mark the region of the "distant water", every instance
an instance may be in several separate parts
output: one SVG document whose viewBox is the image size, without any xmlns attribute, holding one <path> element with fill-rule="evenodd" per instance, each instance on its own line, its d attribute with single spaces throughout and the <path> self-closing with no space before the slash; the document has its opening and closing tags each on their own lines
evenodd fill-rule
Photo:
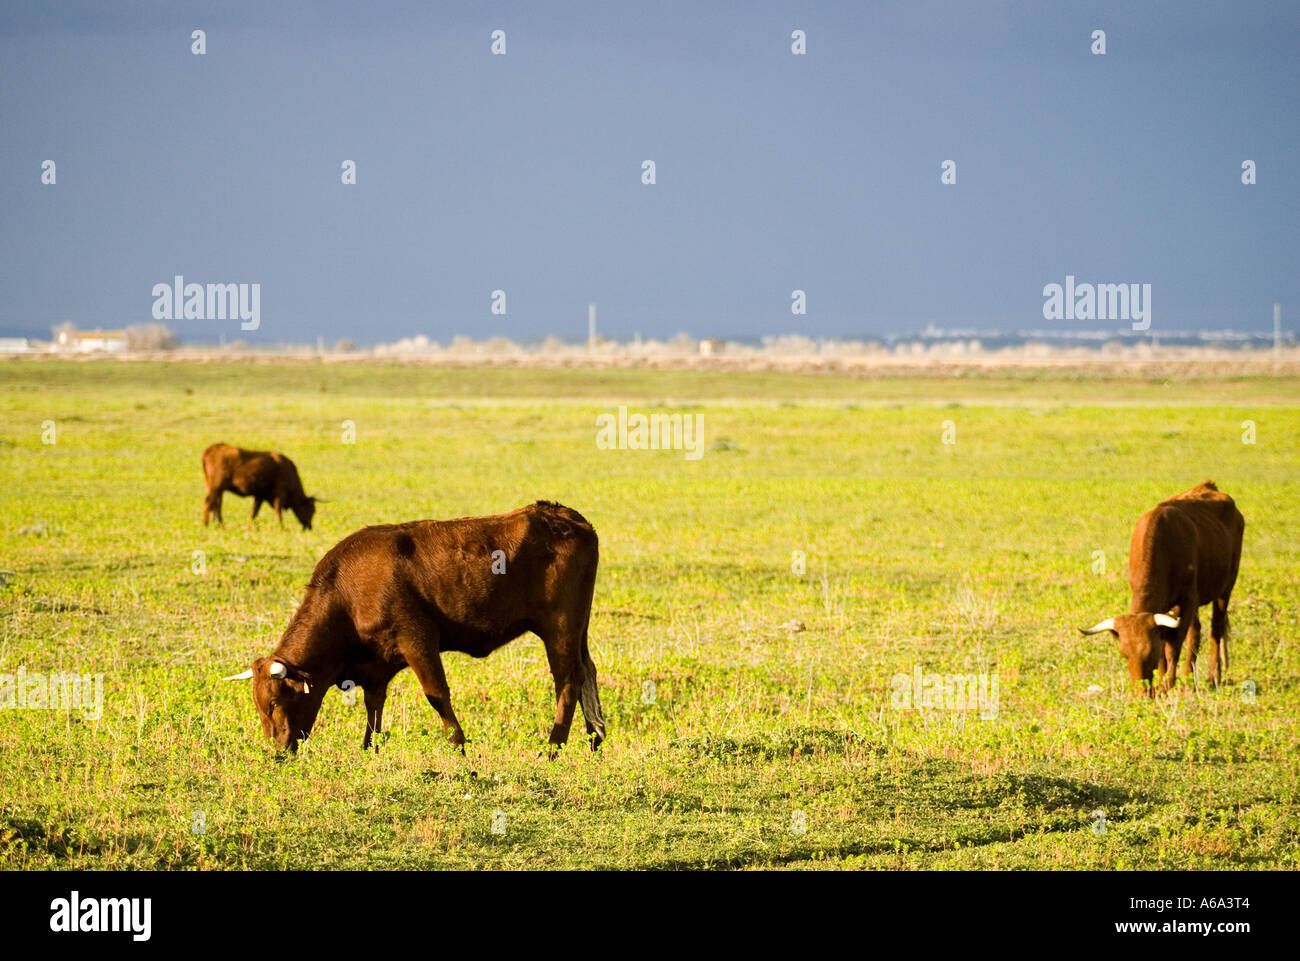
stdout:
<svg viewBox="0 0 1300 961">
<path fill-rule="evenodd" d="M 1032 342 L 1060 348 L 1099 348 L 1106 344 L 1120 344 L 1126 346 L 1155 343 L 1166 346 L 1194 346 L 1242 349 L 1272 348 L 1273 333 L 1227 330 L 1204 331 L 1118 330 L 1068 331 L 1033 329 L 1011 331 L 929 327 L 920 331 L 824 338 L 844 342 L 857 341 L 878 343 L 887 348 L 906 343 L 934 344 L 976 341 L 985 350 L 1021 347 Z M 771 337 L 731 338 L 737 342 L 757 347 L 774 341 Z M 1295 332 L 1282 331 L 1283 346 L 1294 346 L 1297 342 Z"/>
<path fill-rule="evenodd" d="M 951 331 L 930 329 L 918 335 L 902 335 L 881 343 L 892 343 L 912 341 L 932 341 L 977 340 L 985 350 L 1022 346 L 1028 343 L 1044 343 L 1059 347 L 1099 347 L 1107 343 L 1117 343 L 1129 346 L 1152 342 L 1166 346 L 1191 346 L 1241 348 L 1265 348 L 1273 346 L 1273 333 L 1226 330 L 1209 331 L 1111 330 L 1081 331 L 1021 330 L 1013 332 L 993 331 Z M 1295 345 L 1295 333 L 1283 332 L 1282 341 L 1284 345 Z"/>
</svg>

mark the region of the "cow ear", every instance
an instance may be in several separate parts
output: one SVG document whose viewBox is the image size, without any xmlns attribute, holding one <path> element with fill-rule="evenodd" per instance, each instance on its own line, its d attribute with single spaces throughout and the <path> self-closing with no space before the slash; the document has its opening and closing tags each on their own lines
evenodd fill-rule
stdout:
<svg viewBox="0 0 1300 961">
<path fill-rule="evenodd" d="M 284 683 L 291 689 L 303 694 L 309 694 L 311 689 L 311 680 L 310 675 L 305 672 L 294 670 L 285 678 Z"/>
</svg>

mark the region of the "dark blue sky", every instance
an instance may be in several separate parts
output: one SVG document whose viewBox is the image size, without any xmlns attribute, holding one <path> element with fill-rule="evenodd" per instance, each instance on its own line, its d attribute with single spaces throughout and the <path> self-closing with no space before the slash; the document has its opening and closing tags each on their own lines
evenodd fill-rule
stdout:
<svg viewBox="0 0 1300 961">
<path fill-rule="evenodd" d="M 1042 328 L 1043 285 L 1065 281 L 1152 284 L 1152 329 L 1269 328 L 1274 300 L 1294 330 L 1300 293 L 1300 3 L 1220 3 L 563 3 L 5 3 L 0 9 L 0 332 L 43 335 L 64 319 L 85 328 L 151 321 L 152 286 L 182 273 L 188 282 L 261 283 L 261 330 L 242 335 L 235 321 L 174 321 L 182 338 L 278 341 L 349 337 L 362 344 L 410 335 L 585 336 L 586 303 L 598 302 L 602 332 L 614 336 L 810 334 L 848 336 L 917 331 L 925 327 Z M 1107 55 L 1089 54 L 1092 29 L 1107 30 Z M 207 30 L 207 55 L 190 54 L 192 29 Z M 957 185 L 940 185 L 940 162 L 957 161 Z M 790 32 L 806 30 L 808 55 L 792 56 Z M 507 55 L 490 55 L 491 31 L 506 30 Z M 808 315 L 790 314 L 794 288 L 807 291 Z M 339 183 L 344 159 L 357 161 L 358 185 Z M 490 293 L 506 290 L 508 315 L 490 313 Z M 57 185 L 40 184 L 43 160 L 57 161 Z M 1258 184 L 1241 185 L 1242 160 L 1256 161 Z M 657 162 L 657 185 L 640 183 L 644 159 Z M 1126 323 L 1056 323 L 1060 327 L 1128 329 Z"/>
</svg>

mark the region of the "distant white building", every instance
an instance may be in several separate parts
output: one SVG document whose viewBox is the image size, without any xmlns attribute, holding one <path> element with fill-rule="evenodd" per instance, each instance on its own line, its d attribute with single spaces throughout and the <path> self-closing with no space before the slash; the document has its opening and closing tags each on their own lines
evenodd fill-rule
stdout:
<svg viewBox="0 0 1300 961">
<path fill-rule="evenodd" d="M 699 341 L 698 346 L 700 356 L 707 357 L 715 356 L 723 353 L 726 344 L 723 340 L 715 338 L 707 338 Z"/>
<path fill-rule="evenodd" d="M 29 351 L 31 348 L 30 341 L 26 338 L 0 338 L 0 353 L 21 353 Z"/>
<path fill-rule="evenodd" d="M 127 336 L 125 330 L 110 330 L 78 331 L 77 330 L 59 330 L 57 343 L 60 349 L 80 353 L 103 352 L 116 352 L 126 350 L 128 345 Z"/>
</svg>

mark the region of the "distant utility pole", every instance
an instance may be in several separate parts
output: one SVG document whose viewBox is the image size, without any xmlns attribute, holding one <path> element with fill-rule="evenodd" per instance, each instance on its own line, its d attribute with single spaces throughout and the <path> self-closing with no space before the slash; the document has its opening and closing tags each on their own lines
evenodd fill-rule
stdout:
<svg viewBox="0 0 1300 961">
<path fill-rule="evenodd" d="M 597 338 L 597 308 L 595 303 L 589 303 L 588 308 L 588 350 L 594 352 L 596 348 Z"/>
<path fill-rule="evenodd" d="M 1281 304 L 1276 302 L 1273 307 L 1274 337 L 1274 350 L 1275 354 L 1280 354 L 1281 348 Z"/>
</svg>

